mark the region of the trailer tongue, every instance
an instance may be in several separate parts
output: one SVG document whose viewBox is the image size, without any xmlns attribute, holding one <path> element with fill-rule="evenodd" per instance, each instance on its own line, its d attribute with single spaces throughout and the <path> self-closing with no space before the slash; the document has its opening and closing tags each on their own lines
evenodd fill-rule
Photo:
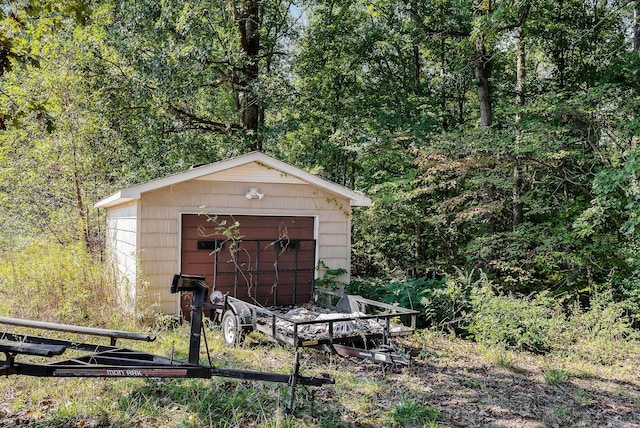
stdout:
<svg viewBox="0 0 640 428">
<path fill-rule="evenodd" d="M 186 291 L 193 291 L 192 311 L 188 361 L 182 361 L 116 346 L 118 339 L 145 341 L 155 341 L 154 335 L 70 325 L 41 322 L 14 318 L 0 317 L 0 324 L 42 330 L 48 330 L 110 338 L 110 345 L 71 341 L 13 333 L 8 331 L 0 332 L 0 353 L 4 354 L 4 360 L 0 360 L 0 375 L 23 375 L 41 377 L 107 377 L 178 378 L 202 378 L 223 377 L 239 379 L 284 383 L 291 386 L 287 412 L 293 412 L 296 385 L 319 386 L 333 384 L 334 380 L 326 375 L 308 377 L 300 375 L 299 352 L 296 352 L 292 373 L 282 374 L 245 370 L 219 368 L 214 366 L 209 357 L 209 365 L 199 364 L 201 339 L 204 335 L 202 312 L 206 305 L 207 288 L 202 286 L 202 278 L 183 275 L 175 275 L 171 292 Z M 28 362 L 28 356 L 51 358 L 51 362 L 45 364 Z M 58 358 L 72 350 L 74 354 L 71 358 Z"/>
</svg>

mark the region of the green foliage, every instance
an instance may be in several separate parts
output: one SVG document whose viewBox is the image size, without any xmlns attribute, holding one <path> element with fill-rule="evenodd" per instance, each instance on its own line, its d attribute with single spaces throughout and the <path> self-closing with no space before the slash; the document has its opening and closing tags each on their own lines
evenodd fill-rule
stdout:
<svg viewBox="0 0 640 428">
<path fill-rule="evenodd" d="M 473 319 L 468 327 L 468 331 L 476 340 L 487 344 L 503 346 L 540 353 L 549 351 L 554 339 L 552 335 L 554 326 L 561 323 L 562 311 L 557 302 L 550 293 L 545 292 L 526 298 L 519 298 L 512 296 L 497 295 L 489 287 L 484 287 L 473 294 L 472 302 L 474 314 Z"/>
<path fill-rule="evenodd" d="M 253 2 L 61 1 L 7 2 L 0 13 L 0 247 L 9 251 L 14 240 L 46 234 L 65 247 L 79 241 L 97 254 L 104 235 L 104 219 L 92 203 L 117 188 L 258 148 L 333 181 L 365 191 L 374 201 L 372 208 L 353 212 L 353 275 L 370 286 L 351 284 L 361 294 L 420 310 L 425 324 L 460 333 L 470 328 L 479 340 L 540 352 L 554 349 L 553 337 L 574 337 L 571 325 L 597 330 L 605 358 L 607 337 L 626 336 L 640 315 L 639 200 L 640 157 L 638 153 L 640 57 L 628 41 L 635 3 L 526 1 L 465 2 L 458 0 L 409 1 L 400 8 L 396 1 L 269 1 Z M 326 271 L 317 284 L 341 289 L 344 272 Z M 589 324 L 597 317 L 619 324 L 621 331 Z M 491 114 L 490 124 L 481 121 L 483 107 Z M 221 224 L 227 237 L 235 230 Z"/>
<path fill-rule="evenodd" d="M 543 369 L 543 375 L 545 382 L 549 385 L 554 386 L 558 386 L 562 385 L 567 382 L 569 378 L 569 374 L 565 370 L 561 369 L 553 368 L 547 364 Z"/>
<path fill-rule="evenodd" d="M 92 306 L 94 301 L 111 302 L 111 282 L 86 248 L 99 252 L 105 220 L 92 203 L 117 188 L 258 148 L 333 181 L 365 191 L 374 201 L 372 208 L 353 212 L 353 274 L 361 280 L 348 285 L 351 292 L 421 310 L 421 322 L 440 329 L 473 334 L 477 340 L 509 353 L 514 349 L 578 356 L 604 363 L 614 363 L 637 338 L 640 313 L 639 209 L 640 56 L 629 40 L 636 2 L 565 0 L 468 2 L 459 0 L 406 1 L 401 7 L 391 0 L 215 2 L 33 0 L 26 2 L 6 2 L 0 10 L 0 291 L 4 313 L 80 322 L 108 318 L 107 305 Z M 320 267 L 319 286 L 341 289 L 344 271 Z M 206 424 L 205 410 L 196 406 L 172 426 Z M 393 409 L 393 423 L 419 424 L 406 419 L 417 403 L 407 400 Z M 143 388 L 129 403 L 134 411 L 154 392 Z M 480 106 L 490 108 L 491 126 L 480 123 Z M 61 420 L 79 412 L 73 405 L 61 410 Z M 479 81 L 480 62 L 485 61 L 488 82 Z M 219 224 L 229 238 L 238 232 Z M 487 85 L 487 100 L 476 90 Z M 171 396 L 188 408 L 178 392 Z"/>
<path fill-rule="evenodd" d="M 105 266 L 94 258 L 81 243 L 63 245 L 42 239 L 29 241 L 10 252 L 1 253 L 0 264 L 0 312 L 8 316 L 84 325 L 104 325 L 112 322 L 116 316 L 117 307 L 115 299 L 114 283 L 107 273 Z"/>
<path fill-rule="evenodd" d="M 9 240 L 15 236 L 49 234 L 62 244 L 82 240 L 88 248 L 97 249 L 103 240 L 104 218 L 92 208 L 95 201 L 102 196 L 112 180 L 122 172 L 118 165 L 121 156 L 127 156 L 127 149 L 119 145 L 119 138 L 108 126 L 108 121 L 96 109 L 102 105 L 101 92 L 92 90 L 87 86 L 92 80 L 80 65 L 88 59 L 83 44 L 100 39 L 101 29 L 77 22 L 82 2 L 43 2 L 33 9 L 26 7 L 23 15 L 17 10 L 22 49 L 38 60 L 37 64 L 16 62 L 14 67 L 0 76 L 0 116 L 4 121 L 0 129 L 0 222 L 3 226 L 0 241 Z"/>
<path fill-rule="evenodd" d="M 240 249 L 240 245 L 244 236 L 241 234 L 239 221 L 234 221 L 230 222 L 225 219 L 219 219 L 217 215 L 208 214 L 201 211 L 199 215 L 204 215 L 207 222 L 211 223 L 212 235 L 220 235 L 224 237 L 224 241 L 219 244 L 212 252 L 219 252 L 224 248 L 232 254 L 237 253 Z M 200 207 L 201 210 L 205 207 Z"/>
<path fill-rule="evenodd" d="M 450 278 L 436 279 L 423 277 L 415 279 L 409 279 L 374 285 L 363 282 L 355 281 L 348 285 L 346 291 L 351 294 L 359 294 L 372 299 L 420 311 L 419 320 L 421 325 L 454 332 L 459 332 L 467 322 L 471 285 Z"/>
<path fill-rule="evenodd" d="M 345 286 L 344 282 L 341 281 L 341 278 L 347 273 L 345 269 L 341 268 L 333 269 L 329 268 L 323 261 L 320 261 L 318 265 L 317 269 L 320 275 L 318 278 L 315 278 L 314 283 L 316 287 L 337 291 L 338 290 L 344 290 Z"/>
<path fill-rule="evenodd" d="M 437 426 L 436 422 L 440 414 L 439 410 L 435 407 L 431 405 L 425 405 L 424 403 L 411 400 L 404 400 L 392 408 L 393 409 L 391 415 L 393 422 L 393 426 L 404 427 L 412 427 L 417 426 L 426 427 Z"/>
<path fill-rule="evenodd" d="M 472 295 L 472 313 L 467 330 L 478 341 L 500 349 L 523 350 L 538 353 L 551 353 L 565 357 L 570 356 L 604 364 L 610 364 L 625 355 L 627 345 L 620 345 L 627 343 L 631 346 L 640 339 L 640 335 L 633 327 L 634 317 L 630 315 L 628 301 L 618 302 L 613 299 L 611 292 L 594 294 L 589 302 L 585 305 L 574 299 L 561 299 L 546 291 L 525 297 L 497 293 L 487 287 L 475 291 Z"/>
<path fill-rule="evenodd" d="M 481 269 L 491 281 L 508 291 L 524 294 L 544 290 L 588 294 L 604 286 L 613 288 L 617 300 L 637 295 L 640 271 L 631 256 L 637 239 L 637 150 L 640 60 L 627 41 L 633 8 L 631 3 L 618 7 L 606 2 L 517 2 L 409 1 L 402 8 L 392 1 L 261 1 L 218 2 L 196 1 L 185 4 L 151 1 L 42 1 L 8 3 L 1 11 L 0 68 L 0 240 L 7 241 L 12 235 L 49 233 L 62 243 L 83 239 L 90 248 L 100 247 L 104 220 L 92 207 L 95 201 L 116 188 L 258 148 L 336 182 L 365 191 L 374 201 L 372 208 L 353 213 L 353 274 L 364 277 L 418 278 L 432 272 L 443 276 L 459 268 Z M 491 112 L 490 126 L 479 122 L 481 105 Z M 479 83 L 487 87 L 486 100 L 478 93 Z M 514 84 L 523 89 L 514 104 Z M 478 81 L 484 71 L 488 82 Z M 518 46 L 527 45 L 524 57 Z"/>
<path fill-rule="evenodd" d="M 577 302 L 573 302 L 568 308 L 566 321 L 554 339 L 553 344 L 554 352 L 564 356 L 579 358 L 603 364 L 612 364 L 624 356 L 632 346 L 640 340 L 640 334 L 634 326 L 640 321 L 636 313 L 632 312 L 633 304 L 628 301 L 616 301 L 611 291 L 594 293 L 587 306 L 581 305 Z"/>
</svg>

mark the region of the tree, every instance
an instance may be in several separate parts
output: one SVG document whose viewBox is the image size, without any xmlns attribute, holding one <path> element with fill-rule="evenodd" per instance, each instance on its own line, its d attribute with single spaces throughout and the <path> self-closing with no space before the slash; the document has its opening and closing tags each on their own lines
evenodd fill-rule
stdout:
<svg viewBox="0 0 640 428">
<path fill-rule="evenodd" d="M 293 2 L 278 0 L 244 0 L 240 1 L 199 1 L 180 4 L 175 2 L 135 1 L 112 2 L 113 19 L 107 28 L 111 46 L 118 52 L 118 58 L 114 63 L 105 58 L 95 68 L 106 67 L 111 71 L 103 75 L 112 100 L 108 116 L 113 118 L 114 127 L 119 127 L 125 139 L 144 157 L 152 159 L 149 173 L 152 177 L 190 165 L 211 161 L 252 150 L 264 150 L 266 107 L 271 95 L 272 80 L 282 76 L 277 66 L 287 56 L 289 39 L 295 35 L 295 21 L 291 11 Z"/>
<path fill-rule="evenodd" d="M 259 148 L 338 183 L 366 191 L 375 201 L 369 210 L 354 213 L 354 269 L 357 274 L 383 276 L 445 274 L 458 268 L 480 269 L 503 288 L 524 293 L 544 289 L 581 294 L 607 285 L 623 296 L 637 289 L 640 268 L 629 255 L 638 247 L 637 173 L 639 52 L 636 1 L 538 0 L 448 0 L 406 1 L 256 0 L 173 2 L 117 0 L 91 2 L 91 11 L 79 0 L 60 2 L 33 1 L 1 9 L 6 30 L 0 40 L 0 89 L 2 218 L 8 223 L 12 217 L 31 218 L 34 226 L 47 225 L 60 240 L 80 236 L 90 244 L 96 225 L 90 203 L 111 189 Z M 33 4 L 47 13 L 31 13 Z"/>
<path fill-rule="evenodd" d="M 31 13 L 33 9 L 11 9 L 9 13 L 19 17 L 20 25 L 12 36 L 32 59 L 28 61 L 21 60 L 24 56 L 14 56 L 0 79 L 1 99 L 0 110 L 6 119 L 6 127 L 0 134 L 0 149 L 3 159 L 0 175 L 1 222 L 4 226 L 2 240 L 32 235 L 52 237 L 62 243 L 80 240 L 91 250 L 99 249 L 103 233 L 103 219 L 92 208 L 94 202 L 118 171 L 113 169 L 118 155 L 122 149 L 102 118 L 94 109 L 100 104 L 98 93 L 87 90 L 90 77 L 78 68 L 85 55 L 81 46 L 87 39 L 99 37 L 96 27 L 84 25 L 87 11 L 80 2 L 72 2 L 68 8 L 66 3 L 38 4 L 40 13 Z"/>
<path fill-rule="evenodd" d="M 619 250 L 611 247 L 619 236 L 606 231 L 608 226 L 588 237 L 574 229 L 581 214 L 590 207 L 593 196 L 592 183 L 598 171 L 608 168 L 611 154 L 602 140 L 609 131 L 600 123 L 612 123 L 602 114 L 618 101 L 617 89 L 600 85 L 612 77 L 609 59 L 619 52 L 624 20 L 618 5 L 575 1 L 475 2 L 470 8 L 456 2 L 414 2 L 403 8 L 392 2 L 377 1 L 369 5 L 349 3 L 350 11 L 371 10 L 369 21 L 357 20 L 354 33 L 343 31 L 340 36 L 348 40 L 358 39 L 351 34 L 371 34 L 377 25 L 380 29 L 375 44 L 394 43 L 413 63 L 412 86 L 397 75 L 384 75 L 380 70 L 392 70 L 401 64 L 400 57 L 386 56 L 387 67 L 376 71 L 372 55 L 360 54 L 348 69 L 363 81 L 376 79 L 376 87 L 386 88 L 392 78 L 401 83 L 393 93 L 424 105 L 423 113 L 445 110 L 459 100 L 464 107 L 448 117 L 459 119 L 453 127 L 448 120 L 438 122 L 445 127 L 422 128 L 419 135 L 410 115 L 399 108 L 393 110 L 404 127 L 394 128 L 368 118 L 366 101 L 382 99 L 371 87 L 354 85 L 354 93 L 366 95 L 358 106 L 358 119 L 368 125 L 365 150 L 355 150 L 354 164 L 374 180 L 365 182 L 377 203 L 364 216 L 382 231 L 356 230 L 358 256 L 355 261 L 365 270 L 401 268 L 403 272 L 445 271 L 455 264 L 482 268 L 496 280 L 515 291 L 527 292 L 533 289 L 584 290 L 606 282 L 610 272 L 629 272 Z M 482 90 L 474 95 L 467 90 L 454 97 L 448 82 L 456 74 L 479 81 Z M 490 53 L 488 81 L 481 81 L 476 66 L 480 46 Z M 385 159 L 400 159 L 395 175 L 385 165 Z M 411 92 L 419 75 L 422 93 Z M 425 54 L 419 61 L 414 60 L 416 50 Z M 346 111 L 333 108 L 338 117 L 344 117 Z M 601 100 L 594 95 L 604 89 L 605 98 Z M 321 76 L 324 69 L 316 66 L 315 76 Z M 458 49 L 442 49 L 443 44 Z"/>
</svg>

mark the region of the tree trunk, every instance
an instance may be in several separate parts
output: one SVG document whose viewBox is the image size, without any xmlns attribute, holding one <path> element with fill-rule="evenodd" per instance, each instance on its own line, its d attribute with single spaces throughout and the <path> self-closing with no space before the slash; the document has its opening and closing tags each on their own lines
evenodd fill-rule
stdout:
<svg viewBox="0 0 640 428">
<path fill-rule="evenodd" d="M 492 106 L 489 77 L 490 75 L 490 59 L 486 52 L 483 35 L 480 35 L 475 42 L 474 64 L 475 70 L 475 76 L 477 81 L 480 116 L 480 123 L 481 127 L 489 127 L 492 123 Z"/>
<path fill-rule="evenodd" d="M 420 86 L 420 71 L 421 73 L 420 67 L 420 63 L 419 46 L 416 44 L 413 45 L 413 49 L 414 77 L 414 85 L 416 93 L 418 93 Z"/>
<path fill-rule="evenodd" d="M 447 82 L 446 71 L 445 41 L 445 37 L 441 37 L 440 44 L 440 72 L 441 82 L 440 99 L 442 122 L 442 126 L 444 130 L 448 130 L 448 124 L 446 111 L 447 107 L 447 93 L 446 86 Z"/>
<path fill-rule="evenodd" d="M 524 91 L 526 67 L 526 55 L 523 31 L 522 27 L 519 26 L 517 36 L 517 53 L 516 76 L 515 97 L 516 115 L 515 119 L 516 129 L 516 149 L 513 176 L 513 219 L 512 217 L 514 231 L 523 221 L 523 205 L 521 199 L 523 181 L 521 175 L 518 151 L 522 136 L 522 131 L 520 127 L 522 116 L 521 108 L 524 104 Z"/>
<path fill-rule="evenodd" d="M 517 158 L 514 166 L 513 177 L 514 181 L 513 188 L 513 229 L 515 230 L 523 221 L 523 205 L 521 201 L 522 193 L 522 189 L 523 181 L 521 175 L 519 162 Z"/>
<path fill-rule="evenodd" d="M 560 88 L 564 88 L 565 82 L 565 67 L 566 69 L 565 54 L 566 44 L 564 30 L 561 29 L 558 34 L 556 43 L 557 49 L 556 59 L 558 71 L 558 82 Z M 564 0 L 558 0 L 558 7 L 557 22 L 559 23 L 563 22 L 563 13 L 562 9 L 564 4 Z"/>
<path fill-rule="evenodd" d="M 241 47 L 245 58 L 245 63 L 241 69 L 242 77 L 240 82 L 242 95 L 242 121 L 244 129 L 248 132 L 251 138 L 254 142 L 252 149 L 256 151 L 260 149 L 258 142 L 259 106 L 259 100 L 255 90 L 254 85 L 257 80 L 259 74 L 260 30 L 260 0 L 244 0 L 242 10 L 240 11 L 235 10 L 237 23 L 240 34 Z"/>
<path fill-rule="evenodd" d="M 484 37 L 481 33 L 475 42 L 475 47 L 474 60 L 476 81 L 477 81 L 480 116 L 480 124 L 481 128 L 487 128 L 491 126 L 492 122 L 492 108 L 490 92 L 489 71 L 489 60 L 484 43 Z M 495 197 L 495 190 L 492 183 L 487 182 L 484 186 L 484 200 L 486 204 L 491 204 Z M 494 233 L 494 217 L 492 212 L 488 212 L 484 215 L 487 226 L 487 233 Z"/>
<path fill-rule="evenodd" d="M 640 52 L 640 1 L 636 1 L 634 8 L 633 31 L 633 49 Z"/>
</svg>

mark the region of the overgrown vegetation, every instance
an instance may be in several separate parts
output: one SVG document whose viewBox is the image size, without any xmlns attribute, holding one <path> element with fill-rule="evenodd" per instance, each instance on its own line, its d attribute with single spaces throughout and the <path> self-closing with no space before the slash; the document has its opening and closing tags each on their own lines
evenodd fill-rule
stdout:
<svg viewBox="0 0 640 428">
<path fill-rule="evenodd" d="M 65 245 L 45 239 L 25 239 L 11 251 L 0 252 L 0 312 L 5 316 L 9 316 L 84 325 L 109 325 L 120 322 L 121 316 L 117 306 L 114 279 L 105 265 L 80 242 Z"/>
<path fill-rule="evenodd" d="M 637 261 L 640 154 L 638 150 L 640 39 L 638 2 L 522 0 L 332 1 L 318 0 L 163 3 L 152 0 L 31 0 L 7 3 L 0 12 L 0 245 L 7 250 L 13 236 L 48 236 L 62 243 L 81 241 L 97 254 L 101 249 L 105 222 L 93 204 L 116 189 L 258 149 L 333 181 L 365 192 L 374 202 L 372 208 L 353 213 L 353 271 L 358 276 L 391 282 L 433 274 L 435 278 L 455 276 L 457 270 L 482 270 L 502 291 L 525 295 L 545 290 L 589 300 L 595 290 L 610 289 L 616 302 L 629 299 L 640 309 L 640 265 Z"/>
<path fill-rule="evenodd" d="M 640 322 L 630 301 L 617 301 L 611 292 L 594 293 L 589 302 L 584 303 L 574 296 L 555 295 L 548 291 L 544 291 L 525 296 L 500 291 L 482 272 L 464 272 L 458 268 L 458 276 L 439 279 L 412 279 L 373 286 L 356 282 L 347 287 L 348 292 L 419 310 L 423 327 L 449 332 L 491 346 L 514 350 L 573 357 L 604 364 L 612 364 L 627 353 L 628 345 L 635 346 L 640 338 L 640 333 L 634 326 Z"/>
<path fill-rule="evenodd" d="M 365 192 L 375 202 L 370 209 L 353 212 L 353 278 L 349 291 L 420 310 L 422 326 L 478 341 L 504 369 L 513 366 L 512 353 L 526 351 L 552 358 L 581 359 L 607 366 L 636 351 L 640 314 L 640 154 L 638 137 L 640 126 L 640 6 L 637 1 L 545 0 L 300 1 L 263 0 L 163 2 L 154 0 L 32 0 L 3 2 L 0 12 L 0 309 L 6 315 L 115 327 L 133 325 L 116 311 L 113 278 L 100 262 L 105 220 L 92 204 L 116 189 L 257 149 L 331 180 Z M 437 415 L 404 395 L 371 424 L 429 424 Z M 206 423 L 202 411 L 171 395 L 193 418 L 178 411 L 182 425 Z M 565 406 L 550 410 L 546 424 L 576 423 Z M 319 285 L 341 289 L 340 272 L 327 267 Z M 267 426 L 287 426 L 290 421 L 263 416 L 255 408 L 251 416 Z M 152 413 L 164 410 L 133 399 L 121 406 Z M 548 385 L 571 383 L 550 363 Z M 56 407 L 67 420 L 73 420 L 74 407 Z M 135 417 L 125 411 L 120 421 L 133 424 Z M 139 397 L 152 397 L 154 391 L 142 388 Z M 467 380 L 474 388 L 489 384 Z M 158 420 L 177 422 L 163 413 Z"/>
<path fill-rule="evenodd" d="M 384 426 L 390 428 L 476 426 L 480 416 L 486 422 L 508 427 L 524 426 L 529 428 L 542 424 L 570 425 L 578 421 L 588 426 L 626 423 L 632 426 L 640 422 L 634 409 L 640 399 L 640 385 L 636 376 L 637 360 L 640 350 L 637 345 L 612 367 L 589 363 L 579 359 L 536 355 L 475 344 L 425 330 L 401 343 L 415 354 L 413 367 L 389 371 L 383 376 L 378 364 L 327 355 L 317 351 L 303 352 L 302 369 L 306 374 L 326 372 L 336 379 L 336 385 L 315 389 L 299 388 L 294 415 L 285 415 L 282 411 L 288 398 L 288 387 L 269 383 L 214 378 L 210 380 L 134 379 L 39 379 L 11 376 L 0 379 L 0 425 L 10 427 L 173 427 L 317 427 Z M 241 348 L 226 348 L 218 330 L 207 329 L 209 350 L 217 366 L 288 373 L 293 361 L 293 351 L 271 344 L 258 334 L 251 334 Z M 125 343 L 126 346 L 165 356 L 184 357 L 187 351 L 189 330 L 186 325 L 156 331 L 158 339 L 152 343 Z M 203 349 L 201 362 L 206 364 L 206 354 Z M 508 414 L 495 411 L 507 408 Z"/>
<path fill-rule="evenodd" d="M 143 426 L 166 427 L 295 427 L 370 426 L 407 427 L 466 426 L 460 415 L 477 415 L 475 404 L 481 402 L 485 413 L 503 404 L 504 396 L 519 391 L 519 383 L 542 404 L 541 411 L 528 419 L 560 424 L 581 418 L 596 423 L 599 419 L 638 422 L 632 414 L 584 413 L 602 401 L 616 400 L 621 408 L 640 399 L 640 387 L 635 376 L 640 350 L 640 345 L 622 306 L 605 294 L 592 301 L 589 309 L 556 301 L 545 293 L 524 300 L 492 291 L 485 275 L 459 272 L 458 277 L 417 281 L 419 289 L 428 284 L 433 290 L 423 294 L 410 289 L 414 284 L 397 282 L 375 288 L 377 298 L 392 302 L 409 292 L 425 316 L 422 321 L 448 333 L 443 335 L 426 328 L 400 344 L 414 356 L 414 366 L 382 373 L 378 364 L 342 358 L 315 351 L 303 352 L 302 367 L 306 374 L 328 373 L 336 379 L 336 385 L 317 389 L 299 389 L 294 416 L 281 413 L 289 396 L 285 385 L 215 378 L 211 380 L 73 379 L 38 379 L 10 376 L 0 380 L 0 424 L 4 426 L 56 427 L 63 426 L 126 427 Z M 32 243 L 0 260 L 0 278 L 3 314 L 131 330 L 146 330 L 151 327 L 137 324 L 135 318 L 124 318 L 113 304 L 110 281 L 104 276 L 104 268 L 81 246 L 38 243 Z M 293 351 L 267 342 L 260 334 L 251 333 L 241 348 L 226 348 L 216 326 L 207 325 L 209 351 L 218 366 L 287 373 L 292 369 Z M 125 346 L 159 355 L 187 359 L 189 328 L 170 317 L 158 317 L 154 329 L 158 339 L 152 343 L 121 343 Z M 557 392 L 543 390 L 544 386 L 570 392 L 575 403 L 588 401 L 591 405 L 580 407 L 552 401 Z M 625 383 L 625 394 L 601 389 L 602 378 Z M 461 333 L 474 336 L 478 343 L 451 338 L 451 318 Z M 532 412 L 527 403 L 521 409 L 518 400 L 510 400 L 511 413 Z M 465 394 L 481 395 L 481 400 L 452 399 Z M 201 363 L 207 364 L 207 353 L 202 348 Z M 539 356 L 522 351 L 526 349 L 545 353 Z M 443 310 L 428 311 L 431 302 Z M 506 376 L 513 378 L 504 384 L 498 381 Z M 329 281 L 337 285 L 335 276 Z M 522 424 L 514 419 L 513 426 Z"/>
</svg>

